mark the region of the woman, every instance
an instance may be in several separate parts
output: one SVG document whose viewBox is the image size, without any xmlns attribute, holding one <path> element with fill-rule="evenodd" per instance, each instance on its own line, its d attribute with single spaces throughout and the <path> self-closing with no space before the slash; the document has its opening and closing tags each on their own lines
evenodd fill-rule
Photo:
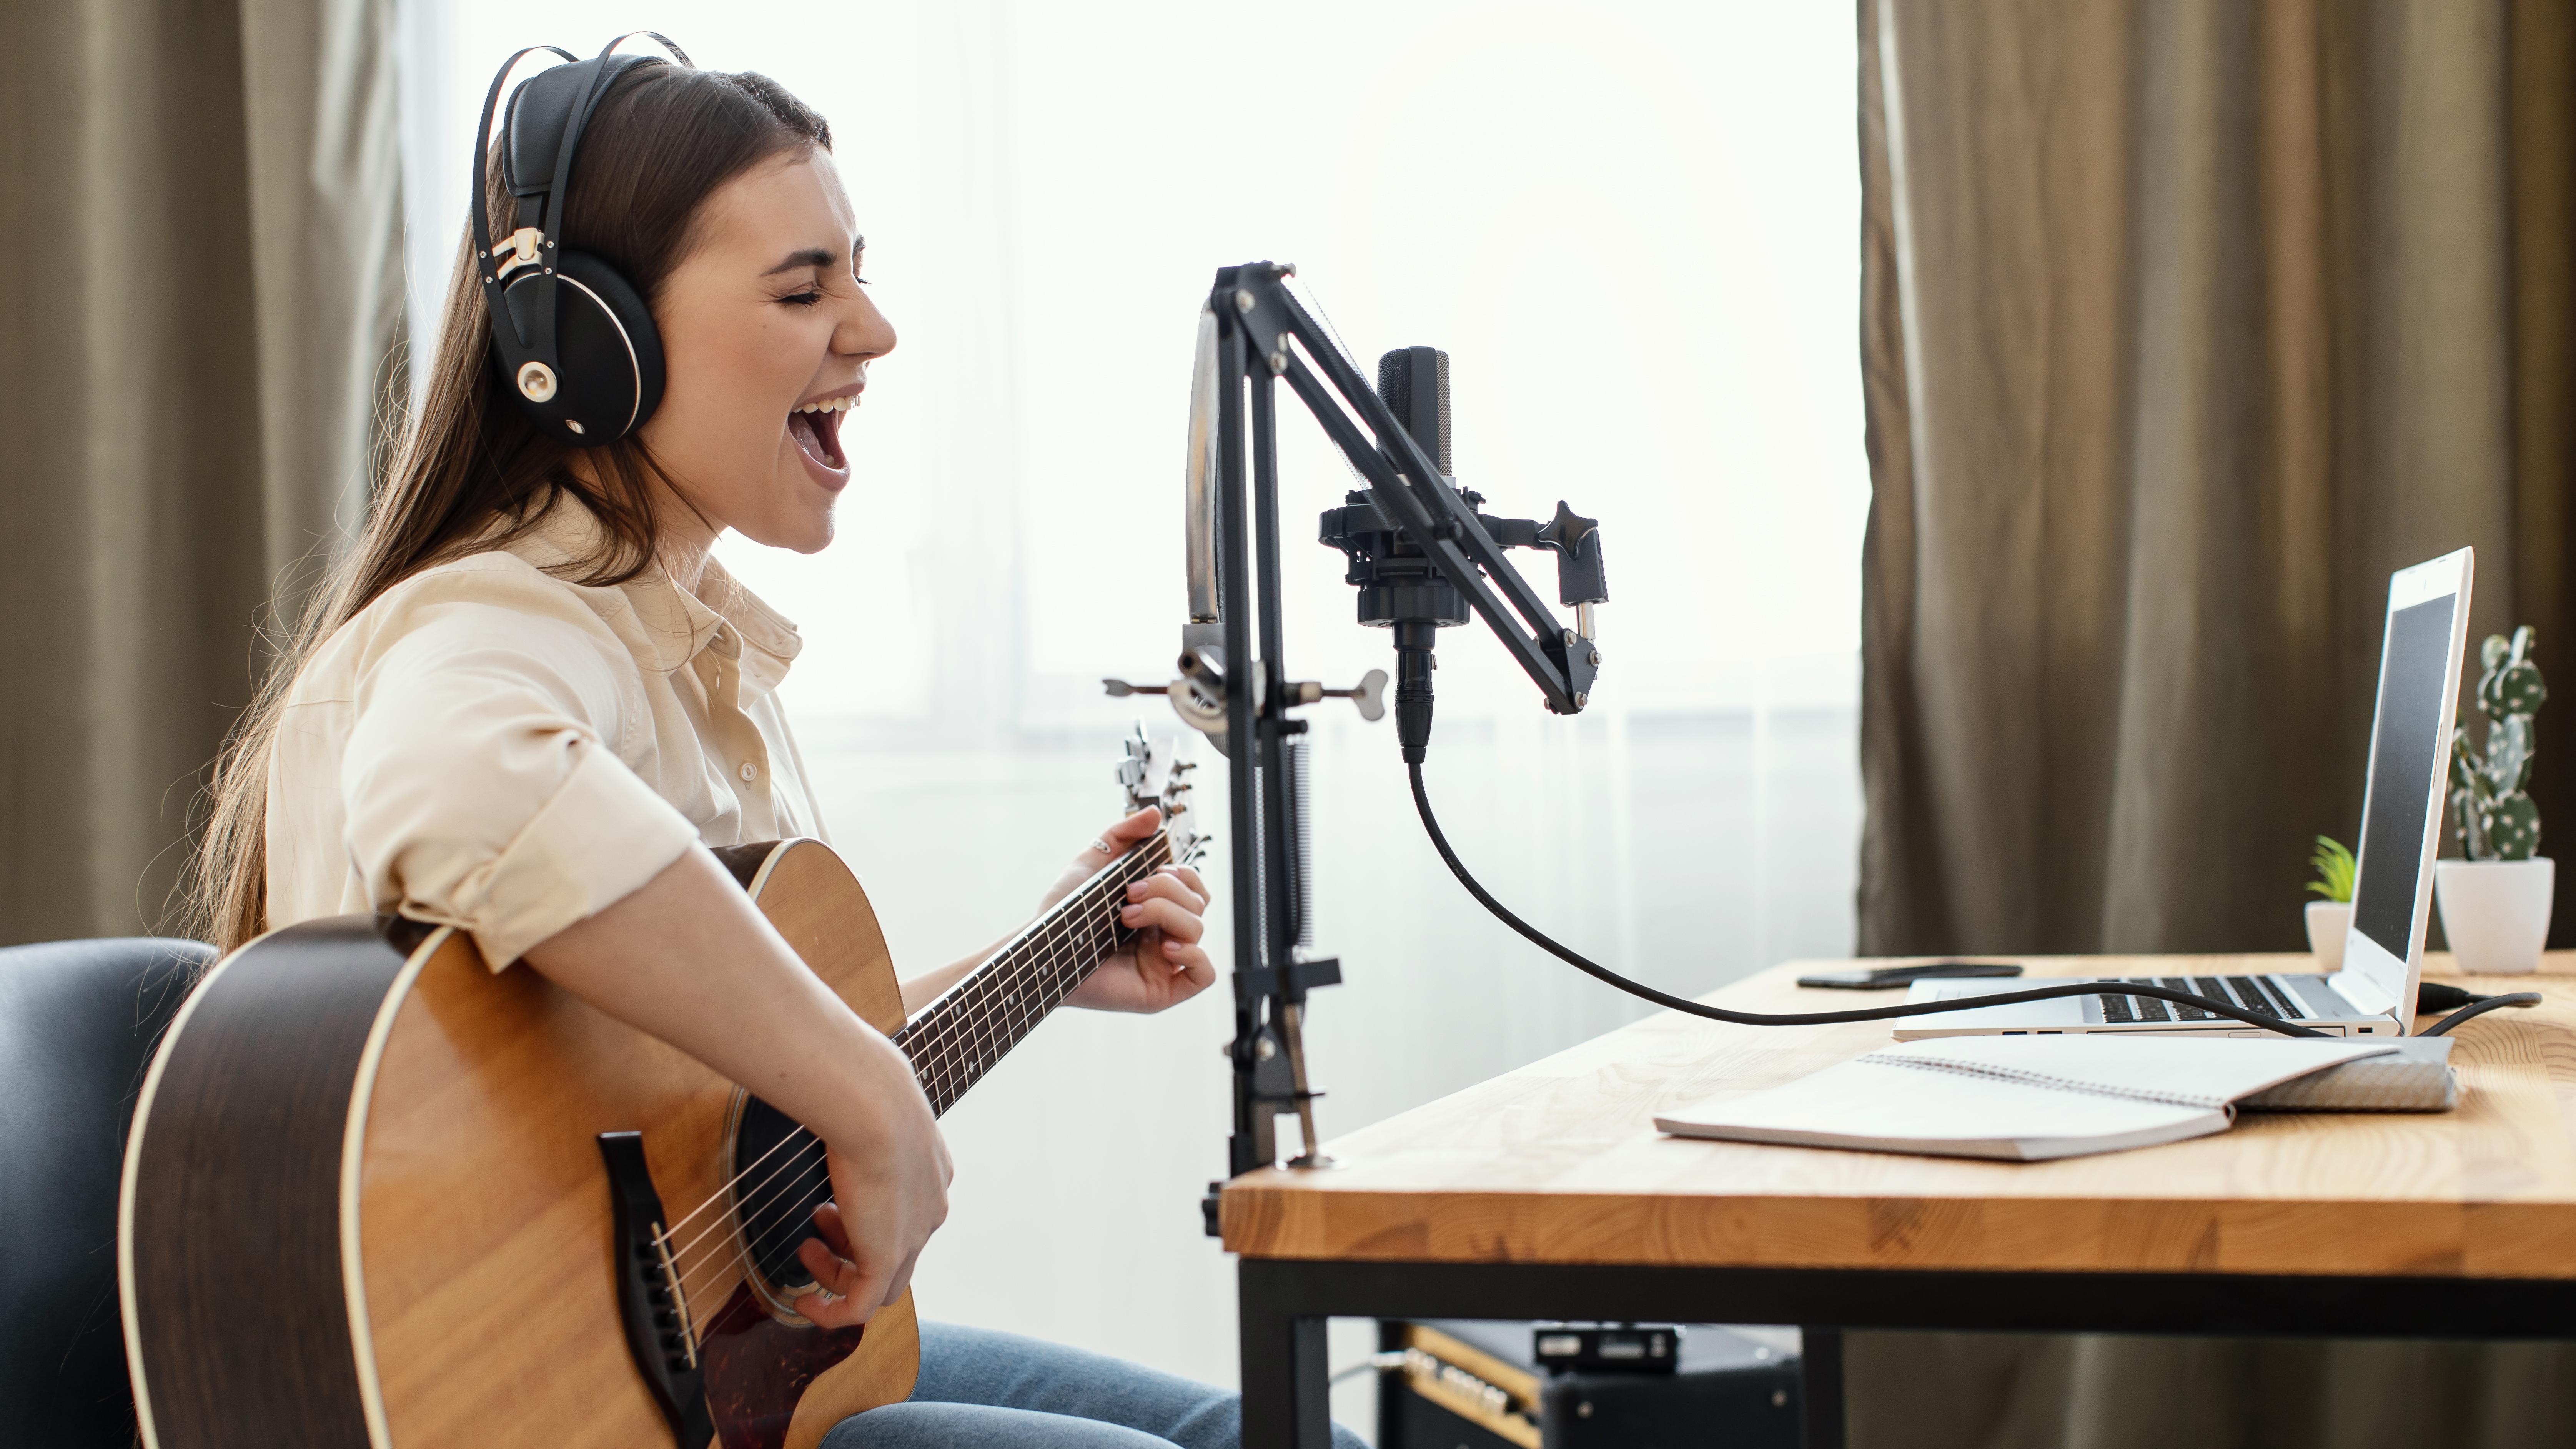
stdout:
<svg viewBox="0 0 2576 1449">
<path fill-rule="evenodd" d="M 626 441 L 579 450 L 548 439 L 501 392 L 468 248 L 456 272 L 426 401 L 371 518 L 220 761 L 197 888 L 205 933 L 226 949 L 263 930 L 348 911 L 389 910 L 469 931 L 494 969 L 532 969 L 615 1017 L 672 1043 L 801 1120 L 827 1142 L 834 1197 L 803 1257 L 819 1286 L 795 1307 L 823 1326 L 859 1324 L 905 1287 L 923 1244 L 944 1218 L 951 1164 L 926 1101 L 903 1057 L 810 975 L 708 850 L 822 829 L 774 689 L 799 647 L 794 628 L 729 578 L 708 551 L 723 530 L 807 553 L 826 547 L 849 468 L 837 435 L 896 335 L 863 289 L 860 239 L 821 118 L 768 79 L 649 62 L 621 71 L 590 120 L 565 200 L 561 242 L 608 260 L 645 296 L 664 342 L 668 382 L 660 408 Z M 1160 1373 L 1008 1335 L 928 1324 L 914 1399 L 847 1420 L 828 1441 L 837 1449 L 921 1444 L 1230 1447 L 1238 1435 L 1233 1396 Z M 1141 933 L 1071 998 L 1097 1010 L 1156 1011 L 1195 994 L 1214 978 L 1201 941 L 1207 887 L 1187 866 L 1169 866 L 1130 889 L 1124 918 Z M 1117 823 L 1074 859 L 1049 904 L 1156 827 L 1150 810 Z M 932 999 L 981 959 L 980 952 L 903 983 L 907 1010 Z M 506 215 L 495 164 L 491 215 Z"/>
</svg>

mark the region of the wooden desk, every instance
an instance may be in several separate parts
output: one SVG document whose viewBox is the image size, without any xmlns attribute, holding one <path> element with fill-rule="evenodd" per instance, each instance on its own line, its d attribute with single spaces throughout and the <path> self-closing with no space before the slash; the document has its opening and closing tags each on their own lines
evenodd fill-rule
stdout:
<svg viewBox="0 0 2576 1449">
<path fill-rule="evenodd" d="M 2481 993 L 2540 989 L 2545 1005 L 2484 1016 L 2458 1030 L 2462 1103 L 2452 1114 L 2248 1116 L 2226 1134 L 2137 1151 L 2027 1165 L 1665 1138 L 1650 1123 L 1666 1107 L 1775 1085 L 1886 1044 L 1890 1025 L 1747 1028 L 1667 1012 L 1326 1144 L 1336 1170 L 1250 1172 L 1222 1191 L 1223 1240 L 1239 1258 L 1246 1449 L 1325 1445 L 1322 1329 L 1326 1316 L 1545 1318 L 1810 1324 L 1810 1443 L 1840 1442 L 1839 1329 L 1902 1328 L 2355 1337 L 2576 1338 L 2576 953 L 2550 953 L 2538 977 L 2460 978 L 2435 954 L 2426 973 Z M 2304 956 L 2025 958 L 2032 975 L 2235 975 L 2310 969 Z M 1802 962 L 1767 971 L 1706 998 L 1735 1009 L 1797 1011 L 1897 1002 L 1901 996 L 1798 989 L 1794 976 L 1836 963 Z"/>
</svg>

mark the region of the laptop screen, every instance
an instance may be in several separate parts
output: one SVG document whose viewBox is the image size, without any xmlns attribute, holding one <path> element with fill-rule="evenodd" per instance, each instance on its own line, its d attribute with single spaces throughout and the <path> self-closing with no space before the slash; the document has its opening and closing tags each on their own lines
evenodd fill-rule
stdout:
<svg viewBox="0 0 2576 1449">
<path fill-rule="evenodd" d="M 2432 801 L 2437 752 L 2450 722 L 2442 718 L 2454 610 L 2460 602 L 2458 594 L 2445 594 L 2390 613 L 2380 674 L 2375 736 L 2371 747 L 2352 926 L 2402 962 L 2411 951 L 2428 811 Z"/>
</svg>

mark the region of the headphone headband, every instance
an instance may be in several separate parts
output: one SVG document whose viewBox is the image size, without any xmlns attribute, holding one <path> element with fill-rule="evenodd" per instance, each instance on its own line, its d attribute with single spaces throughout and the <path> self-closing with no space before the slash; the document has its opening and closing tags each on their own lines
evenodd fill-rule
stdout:
<svg viewBox="0 0 2576 1449">
<path fill-rule="evenodd" d="M 576 445 L 600 445 L 630 432 L 658 403 L 662 373 L 658 338 L 643 303 L 617 273 L 595 259 L 581 259 L 590 281 L 557 275 L 580 255 L 562 251 L 560 232 L 572 165 L 588 120 L 618 74 L 653 57 L 614 53 L 623 42 L 641 35 L 657 41 L 683 66 L 692 64 L 683 50 L 659 32 L 639 31 L 616 37 L 587 62 L 556 46 L 524 47 L 507 59 L 490 84 L 477 128 L 470 207 L 478 290 L 484 299 L 496 359 L 507 382 L 533 417 Z M 629 382 L 624 419 L 611 425 L 593 405 L 587 425 L 556 400 L 568 380 L 557 327 L 567 281 L 599 315 L 620 343 Z M 563 58 L 514 90 L 504 119 L 501 149 L 505 185 L 515 199 L 513 233 L 496 247 L 489 230 L 487 152 L 503 85 L 523 57 L 541 50 Z M 541 172 L 527 164 L 550 152 L 551 167 Z M 603 401 L 592 386 L 588 403 Z"/>
<path fill-rule="evenodd" d="M 497 337 L 500 327 L 519 331 L 496 295 L 499 273 L 495 266 L 497 251 L 492 242 L 488 222 L 488 176 L 486 159 L 493 115 L 504 83 L 522 58 L 543 49 L 561 57 L 568 64 L 578 59 L 559 47 L 548 45 L 522 48 L 507 59 L 492 80 L 481 114 L 472 164 L 473 193 L 468 209 L 475 242 L 476 270 Z M 523 245 L 513 267 L 535 261 L 536 254 Z M 517 339 L 523 349 L 530 349 L 535 340 L 522 336 Z M 546 342 L 551 351 L 551 328 L 549 319 Z"/>
</svg>

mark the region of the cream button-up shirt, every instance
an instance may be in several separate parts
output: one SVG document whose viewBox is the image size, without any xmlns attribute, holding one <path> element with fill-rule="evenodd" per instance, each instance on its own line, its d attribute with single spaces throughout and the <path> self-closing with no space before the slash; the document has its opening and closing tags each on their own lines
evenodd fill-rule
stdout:
<svg viewBox="0 0 2576 1449">
<path fill-rule="evenodd" d="M 384 911 L 468 930 L 494 969 L 635 890 L 697 842 L 718 846 L 823 832 L 804 770 L 774 691 L 802 644 L 794 628 L 711 561 L 696 596 L 655 566 L 621 586 L 585 587 L 566 581 L 599 535 L 594 516 L 566 494 L 521 541 L 426 570 L 389 589 L 324 641 L 293 685 L 272 750 L 267 796 L 268 926 L 351 912 Z"/>
</svg>

